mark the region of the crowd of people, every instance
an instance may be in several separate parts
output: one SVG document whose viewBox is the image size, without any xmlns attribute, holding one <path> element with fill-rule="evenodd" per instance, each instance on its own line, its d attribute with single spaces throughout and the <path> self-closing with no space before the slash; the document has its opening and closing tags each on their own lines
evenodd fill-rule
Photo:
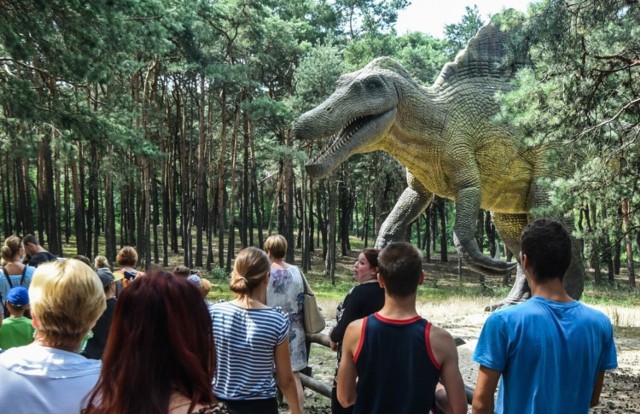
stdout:
<svg viewBox="0 0 640 414">
<path fill-rule="evenodd" d="M 262 249 L 250 246 L 237 254 L 228 285 L 235 299 L 214 304 L 208 301 L 210 281 L 183 265 L 170 272 L 160 269 L 138 270 L 136 249 L 127 245 L 118 252 L 115 272 L 106 257 L 59 259 L 45 250 L 34 236 L 9 236 L 2 247 L 2 274 L 0 278 L 0 412 L 25 413 L 65 413 L 278 414 L 277 387 L 282 391 L 292 414 L 304 413 L 304 395 L 300 377 L 308 358 L 303 320 L 303 301 L 307 283 L 301 270 L 284 260 L 288 246 L 284 236 L 269 236 Z M 474 413 L 528 413 L 551 412 L 584 413 L 598 403 L 605 372 L 618 366 L 612 328 L 607 316 L 568 297 L 561 280 L 571 261 L 571 238 L 558 222 L 544 219 L 534 221 L 523 232 L 519 259 L 533 295 L 526 303 L 493 312 L 484 325 L 473 358 L 480 366 L 472 407 Z M 380 250 L 364 249 L 352 268 L 357 284 L 337 307 L 337 323 L 330 331 L 330 345 L 337 353 L 338 365 L 332 391 L 331 413 L 430 413 L 437 405 L 447 413 L 467 413 L 467 401 L 453 336 L 421 316 L 416 309 L 417 291 L 424 278 L 421 253 L 409 243 L 395 242 Z"/>
</svg>

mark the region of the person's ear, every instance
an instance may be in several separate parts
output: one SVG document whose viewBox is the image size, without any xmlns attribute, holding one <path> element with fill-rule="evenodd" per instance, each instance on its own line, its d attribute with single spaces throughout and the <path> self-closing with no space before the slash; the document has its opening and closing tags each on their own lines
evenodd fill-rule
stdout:
<svg viewBox="0 0 640 414">
<path fill-rule="evenodd" d="M 378 271 L 377 276 L 377 280 L 381 288 L 385 288 L 384 280 Z"/>
<path fill-rule="evenodd" d="M 422 270 L 419 278 L 418 285 L 422 285 L 424 282 L 425 277 L 425 273 L 424 270 Z"/>
</svg>

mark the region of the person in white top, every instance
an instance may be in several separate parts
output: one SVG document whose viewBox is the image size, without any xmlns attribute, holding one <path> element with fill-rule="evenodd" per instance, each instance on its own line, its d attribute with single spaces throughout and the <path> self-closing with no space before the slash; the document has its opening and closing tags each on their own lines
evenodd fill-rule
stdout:
<svg viewBox="0 0 640 414">
<path fill-rule="evenodd" d="M 33 323 L 37 331 L 35 341 L 29 345 L 13 348 L 0 354 L 0 412 L 16 414 L 80 413 L 82 401 L 95 384 L 100 373 L 101 365 L 100 360 L 90 360 L 79 354 L 83 340 L 106 307 L 105 295 L 100 280 L 90 267 L 78 260 L 71 259 L 61 262 L 51 262 L 40 265 L 34 274 L 29 290 Z"/>
</svg>

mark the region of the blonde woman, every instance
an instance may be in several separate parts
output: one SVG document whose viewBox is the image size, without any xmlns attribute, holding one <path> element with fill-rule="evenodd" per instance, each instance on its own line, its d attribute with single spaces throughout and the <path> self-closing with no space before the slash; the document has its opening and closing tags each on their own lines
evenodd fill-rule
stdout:
<svg viewBox="0 0 640 414">
<path fill-rule="evenodd" d="M 225 402 L 232 414 L 277 414 L 276 381 L 288 401 L 291 413 L 297 414 L 301 413 L 289 355 L 289 324 L 287 316 L 280 311 L 265 305 L 267 285 L 269 281 L 270 263 L 267 254 L 255 247 L 250 247 L 241 251 L 236 258 L 230 282 L 230 289 L 237 295 L 234 300 L 213 305 L 210 309 L 213 326 L 213 334 L 216 351 L 216 366 L 213 387 L 214 393 L 219 400 Z M 275 381 L 273 375 L 274 362 L 276 370 Z"/>
<path fill-rule="evenodd" d="M 271 262 L 270 278 L 267 288 L 267 306 L 279 307 L 288 315 L 290 324 L 289 333 L 291 367 L 295 377 L 299 403 L 302 411 L 304 399 L 304 393 L 300 379 L 299 372 L 307 366 L 307 354 L 305 338 L 303 312 L 304 290 L 304 281 L 302 273 L 299 268 L 284 261 L 288 246 L 286 239 L 281 235 L 274 235 L 267 238 L 264 244 L 264 250 L 268 255 Z"/>
<path fill-rule="evenodd" d="M 10 315 L 3 315 L 4 302 L 7 298 L 9 290 L 15 287 L 23 286 L 28 288 L 36 268 L 22 263 L 21 259 L 24 254 L 24 247 L 22 243 L 22 239 L 17 236 L 13 235 L 6 238 L 1 249 L 0 288 L 0 326 L 2 316 L 8 317 Z"/>
<path fill-rule="evenodd" d="M 100 374 L 100 361 L 87 359 L 79 353 L 82 341 L 106 307 L 104 290 L 99 278 L 89 266 L 75 259 L 70 259 L 63 262 L 50 262 L 40 265 L 35 272 L 29 290 L 32 320 L 37 332 L 34 343 L 10 349 L 0 355 L 0 376 L 2 383 L 0 390 L 0 412 L 17 414 L 38 413 L 78 413 L 81 409 L 81 402 L 95 384 Z"/>
</svg>

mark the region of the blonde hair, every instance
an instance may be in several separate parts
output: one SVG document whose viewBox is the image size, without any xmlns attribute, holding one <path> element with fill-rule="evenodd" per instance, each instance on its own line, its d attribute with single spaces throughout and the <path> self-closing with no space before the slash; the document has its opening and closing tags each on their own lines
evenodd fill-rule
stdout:
<svg viewBox="0 0 640 414">
<path fill-rule="evenodd" d="M 109 262 L 107 258 L 103 255 L 99 255 L 94 258 L 94 266 L 96 269 L 105 268 L 109 268 L 111 267 Z"/>
<path fill-rule="evenodd" d="M 209 280 L 205 278 L 201 278 L 201 284 L 199 288 L 204 298 L 207 298 L 207 296 L 211 289 L 211 284 Z"/>
<path fill-rule="evenodd" d="M 281 259 L 285 257 L 288 246 L 287 240 L 284 236 L 277 234 L 279 235 L 274 235 L 267 238 L 263 246 L 265 251 L 269 253 L 276 259 Z"/>
<path fill-rule="evenodd" d="M 63 348 L 77 346 L 106 308 L 106 300 L 103 287 L 94 270 L 81 261 L 74 259 L 69 260 L 49 262 L 39 266 L 34 273 L 29 289 L 30 302 L 32 313 L 38 324 L 38 333 L 45 339 L 48 346 Z"/>
<path fill-rule="evenodd" d="M 6 238 L 2 247 L 1 252 L 2 263 L 4 264 L 12 261 L 12 260 L 19 251 L 21 246 L 22 239 L 17 236 L 13 235 Z"/>
<path fill-rule="evenodd" d="M 249 247 L 242 250 L 236 258 L 231 276 L 230 285 L 230 289 L 237 294 L 241 296 L 245 296 L 250 295 L 253 291 L 270 273 L 270 262 L 266 253 L 260 249 L 255 247 Z"/>
</svg>

